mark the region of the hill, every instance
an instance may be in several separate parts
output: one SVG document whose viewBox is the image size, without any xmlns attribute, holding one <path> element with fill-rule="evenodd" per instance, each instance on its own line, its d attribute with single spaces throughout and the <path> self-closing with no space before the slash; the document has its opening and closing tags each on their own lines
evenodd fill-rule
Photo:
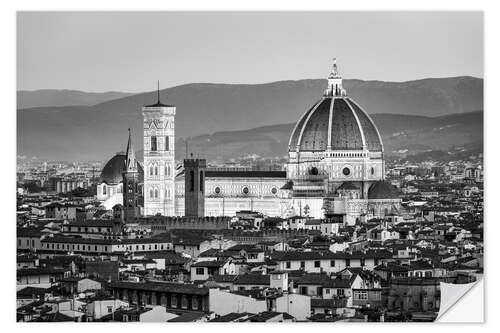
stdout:
<svg viewBox="0 0 500 333">
<path fill-rule="evenodd" d="M 251 138 L 242 150 L 249 151 L 255 147 L 257 155 L 264 148 L 271 152 L 278 152 L 288 140 L 289 131 L 279 131 L 282 125 L 268 126 L 272 124 L 293 123 L 316 100 L 320 97 L 326 84 L 325 80 L 301 80 L 297 81 L 284 81 L 255 85 L 194 83 L 161 90 L 162 101 L 177 105 L 176 126 L 176 138 L 182 138 L 200 136 L 205 137 L 206 133 L 224 137 L 224 131 L 240 131 L 239 136 Z M 128 96 L 91 106 L 38 107 L 17 110 L 18 155 L 36 156 L 45 158 L 74 160 L 105 159 L 117 151 L 124 149 L 128 127 L 132 127 L 137 148 L 142 146 L 142 123 L 141 106 L 156 100 L 156 91 Z M 431 122 L 428 117 L 453 114 L 474 110 L 482 110 L 483 98 L 483 79 L 469 77 L 429 79 L 397 83 L 376 81 L 344 80 L 348 92 L 368 113 L 397 114 L 399 118 L 408 115 L 428 116 L 422 123 Z M 403 130 L 413 123 L 413 118 L 402 118 L 392 125 L 379 124 L 394 132 L 393 125 Z M 242 147 L 232 141 L 226 146 L 219 146 L 218 151 L 233 148 L 237 150 Z M 261 127 L 257 136 L 247 129 Z M 431 146 L 430 141 L 421 146 Z M 177 146 L 180 152 L 182 146 Z"/>
<path fill-rule="evenodd" d="M 17 109 L 40 107 L 65 106 L 76 106 L 81 105 L 86 106 L 90 106 L 112 100 L 132 95 L 131 93 L 115 92 L 108 92 L 98 93 L 70 90 L 42 89 L 43 90 L 25 91 L 17 91 Z"/>
<path fill-rule="evenodd" d="M 396 156 L 419 153 L 434 150 L 447 150 L 461 146 L 482 145 L 483 139 L 483 111 L 435 117 L 431 117 L 387 114 L 376 114 L 371 116 L 379 129 L 383 141 L 386 154 Z M 189 151 L 199 154 L 211 160 L 219 159 L 221 160 L 255 154 L 264 157 L 284 157 L 287 153 L 289 137 L 295 123 L 261 127 L 242 131 L 218 132 L 211 135 L 197 136 L 189 139 Z M 176 145 L 178 158 L 182 158 L 185 153 L 185 146 L 183 140 L 178 140 Z"/>
</svg>

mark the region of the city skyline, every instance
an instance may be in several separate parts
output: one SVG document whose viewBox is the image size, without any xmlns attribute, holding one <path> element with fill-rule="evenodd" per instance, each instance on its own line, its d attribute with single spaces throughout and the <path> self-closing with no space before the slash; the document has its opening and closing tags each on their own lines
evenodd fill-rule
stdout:
<svg viewBox="0 0 500 333">
<path fill-rule="evenodd" d="M 324 77 L 335 56 L 342 62 L 341 74 L 346 78 L 398 82 L 433 77 L 468 76 L 483 77 L 483 14 L 478 12 L 227 12 L 77 12 L 19 12 L 17 27 L 18 42 L 17 90 L 66 89 L 94 92 L 114 91 L 133 92 L 152 91 L 158 78 L 163 88 L 197 82 L 254 84 L 277 81 Z M 252 25 L 258 17 L 259 26 Z"/>
<path fill-rule="evenodd" d="M 420 12 L 184 13 L 32 12 L 18 14 L 18 86 L 59 85 L 68 89 L 128 91 L 138 89 L 147 92 L 94 94 L 59 91 L 17 91 L 16 254 L 16 320 L 20 322 L 331 322 L 440 322 L 451 305 L 484 277 L 484 79 L 465 75 L 482 76 L 482 13 Z M 166 89 L 187 82 L 253 83 L 316 77 L 266 84 L 192 84 Z M 358 81 L 351 78 L 397 80 L 406 82 Z M 476 319 L 461 321 L 483 321 L 483 310 L 477 306 Z M 414 80 L 443 74 L 446 79 Z"/>
</svg>

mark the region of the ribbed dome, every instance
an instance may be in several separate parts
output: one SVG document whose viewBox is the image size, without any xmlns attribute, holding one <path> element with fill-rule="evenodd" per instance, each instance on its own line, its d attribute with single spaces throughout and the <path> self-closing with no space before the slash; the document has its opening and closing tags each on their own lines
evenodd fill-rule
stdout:
<svg viewBox="0 0 500 333">
<path fill-rule="evenodd" d="M 399 197 L 399 192 L 397 188 L 391 184 L 385 181 L 377 181 L 371 185 L 368 191 L 368 199 L 395 199 Z"/>
<path fill-rule="evenodd" d="M 372 152 L 382 152 L 383 148 L 380 136 L 371 118 L 351 99 L 345 96 L 325 96 L 311 107 L 298 121 L 292 133 L 289 143 L 289 151 L 298 151 L 354 150 L 361 150 L 364 148 Z"/>
<path fill-rule="evenodd" d="M 123 178 L 122 174 L 125 170 L 125 164 L 126 156 L 124 152 L 118 153 L 112 158 L 108 161 L 102 170 L 100 177 L 100 183 L 105 182 L 108 184 L 117 184 L 122 182 Z M 142 181 L 143 177 L 143 169 L 140 163 L 137 163 L 138 167 L 139 176 L 139 180 Z"/>
</svg>

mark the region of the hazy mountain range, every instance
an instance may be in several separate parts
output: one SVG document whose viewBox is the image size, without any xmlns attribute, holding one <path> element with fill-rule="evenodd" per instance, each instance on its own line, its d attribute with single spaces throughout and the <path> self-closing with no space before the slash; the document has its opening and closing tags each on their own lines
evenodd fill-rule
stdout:
<svg viewBox="0 0 500 333">
<path fill-rule="evenodd" d="M 112 92 L 104 92 L 100 93 L 71 90 L 41 89 L 43 90 L 25 91 L 17 91 L 17 108 L 20 109 L 38 107 L 77 106 L 79 105 L 90 106 L 107 101 L 132 95 L 134 93 Z"/>
<path fill-rule="evenodd" d="M 319 98 L 326 85 L 326 80 L 299 80 L 250 85 L 197 83 L 178 86 L 161 91 L 162 102 L 177 105 L 176 123 L 177 151 L 178 158 L 184 156 L 185 151 L 183 138 L 189 137 L 190 152 L 201 153 L 208 158 L 223 157 L 236 157 L 254 153 L 263 156 L 285 156 L 289 136 L 293 124 L 307 108 Z M 387 153 L 408 148 L 411 153 L 481 142 L 483 133 L 482 112 L 463 113 L 483 109 L 483 80 L 471 77 L 456 77 L 402 82 L 344 80 L 348 94 L 370 113 L 381 131 Z M 102 95 L 85 98 L 85 93 L 64 95 L 64 91 L 47 93 L 37 92 L 18 92 L 18 155 L 36 156 L 45 158 L 74 160 L 105 159 L 125 148 L 128 127 L 132 128 L 137 151 L 142 147 L 142 121 L 141 106 L 156 102 L 156 92 L 152 92 L 121 96 L 117 100 L 111 95 Z M 20 108 L 27 105 L 40 105 L 32 108 Z M 109 100 L 94 104 L 100 98 Z M 74 105 L 57 107 L 62 103 Z"/>
<path fill-rule="evenodd" d="M 388 114 L 377 114 L 371 115 L 381 134 L 386 155 L 402 155 L 413 154 L 431 150 L 445 150 L 462 147 L 468 148 L 482 146 L 483 134 L 483 111 L 474 112 L 435 117 Z M 198 153 L 210 159 L 226 159 L 237 156 L 243 156 L 255 154 L 268 157 L 279 156 L 286 156 L 289 137 L 295 123 L 267 126 L 243 131 L 234 131 L 218 132 L 211 135 L 204 135 L 191 138 L 188 143 L 190 152 Z M 185 152 L 185 146 L 182 140 L 177 141 L 177 156 L 182 157 Z"/>
</svg>

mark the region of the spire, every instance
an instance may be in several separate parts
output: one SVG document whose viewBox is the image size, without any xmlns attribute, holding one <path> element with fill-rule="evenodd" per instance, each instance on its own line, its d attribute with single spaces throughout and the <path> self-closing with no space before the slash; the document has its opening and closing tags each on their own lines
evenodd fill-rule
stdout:
<svg viewBox="0 0 500 333">
<path fill-rule="evenodd" d="M 159 83 L 159 79 L 157 82 L 157 104 L 161 104 L 160 99 L 160 94 Z"/>
<path fill-rule="evenodd" d="M 135 154 L 132 144 L 131 133 L 131 129 L 129 128 L 128 130 L 129 134 L 126 152 L 126 172 L 133 172 L 137 171 L 136 163 Z"/>
</svg>

